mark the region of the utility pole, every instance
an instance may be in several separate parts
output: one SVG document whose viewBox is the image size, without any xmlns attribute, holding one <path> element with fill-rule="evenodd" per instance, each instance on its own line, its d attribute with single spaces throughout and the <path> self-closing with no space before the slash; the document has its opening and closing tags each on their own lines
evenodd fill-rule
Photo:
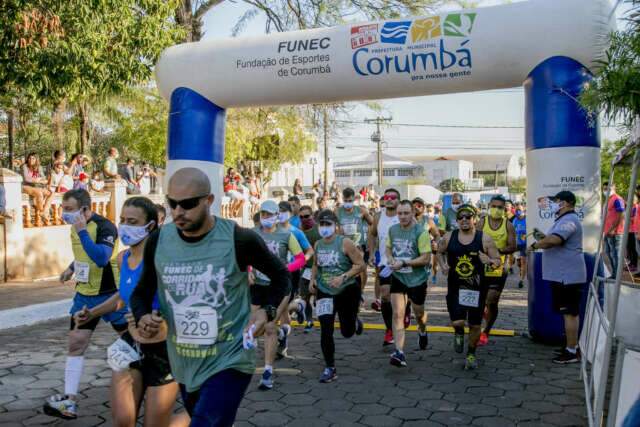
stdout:
<svg viewBox="0 0 640 427">
<path fill-rule="evenodd" d="M 325 194 L 328 192 L 328 176 L 329 178 L 328 169 L 328 161 L 329 157 L 328 140 L 328 121 L 327 106 L 324 106 L 323 111 L 324 148 L 324 175 L 323 190 Z"/>
<path fill-rule="evenodd" d="M 378 174 L 377 184 L 380 188 L 382 185 L 383 170 L 382 147 L 382 143 L 383 141 L 381 131 L 381 124 L 392 121 L 392 117 L 385 118 L 380 116 L 373 119 L 365 119 L 364 121 L 367 123 L 376 123 L 376 132 L 372 136 L 372 142 L 377 143 L 377 176 Z"/>
</svg>

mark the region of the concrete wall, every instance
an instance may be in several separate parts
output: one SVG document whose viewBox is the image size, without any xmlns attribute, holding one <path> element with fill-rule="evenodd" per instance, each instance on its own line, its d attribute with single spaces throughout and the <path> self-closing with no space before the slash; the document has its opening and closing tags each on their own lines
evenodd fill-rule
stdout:
<svg viewBox="0 0 640 427">
<path fill-rule="evenodd" d="M 27 278 L 36 279 L 57 276 L 69 266 L 73 259 L 70 236 L 70 225 L 56 226 L 24 229 L 25 246 L 24 247 L 24 276 Z"/>
</svg>

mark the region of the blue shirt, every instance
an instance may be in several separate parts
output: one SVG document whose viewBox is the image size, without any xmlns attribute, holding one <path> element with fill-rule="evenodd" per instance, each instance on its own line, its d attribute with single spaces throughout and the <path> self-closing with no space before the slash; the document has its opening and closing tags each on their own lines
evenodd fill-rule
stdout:
<svg viewBox="0 0 640 427">
<path fill-rule="evenodd" d="M 558 217 L 546 235 L 555 235 L 561 238 L 563 242 L 560 246 L 556 246 L 544 250 L 542 254 L 542 274 L 543 280 L 551 281 L 566 284 L 580 284 L 585 283 L 587 279 L 585 258 L 584 257 L 582 243 L 583 234 L 582 225 L 575 211 L 570 211 Z"/>
<path fill-rule="evenodd" d="M 526 233 L 527 235 L 526 226 L 526 217 L 520 218 L 515 216 L 512 223 L 516 233 L 516 241 L 518 247 L 526 246 Z"/>
<path fill-rule="evenodd" d="M 130 298 L 139 280 L 142 273 L 144 262 L 143 260 L 134 270 L 129 268 L 128 261 L 130 253 L 128 249 L 123 258 L 120 270 L 120 280 L 119 291 L 120 297 L 129 309 L 129 304 Z M 157 292 L 152 303 L 152 307 L 155 311 L 159 309 L 159 305 Z"/>
<path fill-rule="evenodd" d="M 300 245 L 302 250 L 304 251 L 308 250 L 311 246 L 307 238 L 303 232 L 298 228 L 290 224 L 289 231 L 292 233 Z"/>
<path fill-rule="evenodd" d="M 292 216 L 289 221 L 290 225 L 299 229 L 301 228 L 301 221 L 298 215 L 294 215 L 296 216 Z"/>
</svg>

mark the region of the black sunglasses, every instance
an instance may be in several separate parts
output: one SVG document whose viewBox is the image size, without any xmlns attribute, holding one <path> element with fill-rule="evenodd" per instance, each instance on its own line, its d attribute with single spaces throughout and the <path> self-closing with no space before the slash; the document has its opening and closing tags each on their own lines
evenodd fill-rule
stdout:
<svg viewBox="0 0 640 427">
<path fill-rule="evenodd" d="M 179 200 L 170 199 L 167 195 L 166 199 L 171 209 L 175 209 L 179 206 L 186 210 L 189 210 L 194 208 L 199 204 L 200 200 L 209 196 L 207 195 L 196 196 L 196 197 Z"/>
<path fill-rule="evenodd" d="M 461 215 L 457 216 L 457 220 L 468 219 L 472 219 L 474 216 L 470 214 L 468 215 Z"/>
<path fill-rule="evenodd" d="M 312 217 L 312 215 L 310 214 L 306 215 L 300 215 L 300 218 L 303 219 L 308 219 Z"/>
</svg>

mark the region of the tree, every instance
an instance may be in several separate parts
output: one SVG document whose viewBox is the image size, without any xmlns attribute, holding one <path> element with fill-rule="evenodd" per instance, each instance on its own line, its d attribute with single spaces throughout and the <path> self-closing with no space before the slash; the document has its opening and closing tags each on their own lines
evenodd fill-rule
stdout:
<svg viewBox="0 0 640 427">
<path fill-rule="evenodd" d="M 620 140 L 614 141 L 605 140 L 602 146 L 601 155 L 601 182 L 605 182 L 609 181 L 611 170 L 611 163 L 618 151 L 628 142 L 625 138 Z M 616 185 L 616 191 L 620 194 L 626 195 L 627 193 L 631 176 L 631 167 L 628 163 L 617 166 L 615 171 L 614 182 Z"/>
<path fill-rule="evenodd" d="M 464 192 L 465 188 L 463 181 L 457 178 L 450 178 L 440 182 L 438 186 L 440 190 L 445 193 L 456 192 Z"/>
</svg>

